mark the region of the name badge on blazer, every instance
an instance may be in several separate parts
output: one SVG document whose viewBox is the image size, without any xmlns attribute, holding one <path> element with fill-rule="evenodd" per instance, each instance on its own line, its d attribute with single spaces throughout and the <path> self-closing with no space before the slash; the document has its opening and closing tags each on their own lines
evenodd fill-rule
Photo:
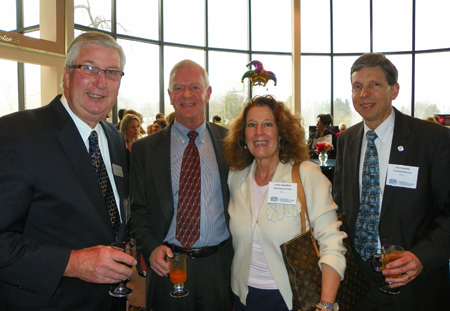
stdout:
<svg viewBox="0 0 450 311">
<path fill-rule="evenodd" d="M 295 205 L 297 202 L 297 183 L 283 183 L 269 182 L 268 199 L 268 203 L 282 204 L 286 204 Z"/>
<path fill-rule="evenodd" d="M 124 177 L 123 172 L 123 171 L 122 167 L 113 163 L 112 166 L 113 171 L 114 175 L 118 176 L 119 177 Z"/>
<path fill-rule="evenodd" d="M 412 189 L 417 189 L 417 181 L 419 168 L 417 167 L 401 165 L 392 164 L 388 164 L 388 168 L 387 179 L 386 185 L 396 187 L 400 187 Z"/>
</svg>

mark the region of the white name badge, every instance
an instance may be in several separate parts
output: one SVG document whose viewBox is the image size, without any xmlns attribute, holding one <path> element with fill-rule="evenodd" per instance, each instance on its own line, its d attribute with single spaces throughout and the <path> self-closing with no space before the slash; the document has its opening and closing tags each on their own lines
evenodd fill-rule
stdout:
<svg viewBox="0 0 450 311">
<path fill-rule="evenodd" d="M 396 187 L 401 187 L 405 188 L 416 189 L 417 185 L 418 172 L 419 168 L 418 167 L 398 165 L 392 164 L 388 164 L 388 169 L 386 185 Z"/>
<path fill-rule="evenodd" d="M 114 175 L 121 177 L 124 177 L 123 172 L 123 171 L 122 167 L 113 163 L 112 166 L 113 171 Z"/>
<path fill-rule="evenodd" d="M 297 183 L 283 183 L 269 182 L 268 199 L 268 203 L 285 204 L 295 205 L 297 202 Z"/>
</svg>

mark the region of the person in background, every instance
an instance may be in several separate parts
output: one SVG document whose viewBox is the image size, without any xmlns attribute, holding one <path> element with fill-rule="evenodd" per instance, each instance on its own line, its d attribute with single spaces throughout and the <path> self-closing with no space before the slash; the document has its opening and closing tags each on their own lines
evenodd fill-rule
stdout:
<svg viewBox="0 0 450 311">
<path fill-rule="evenodd" d="M 430 116 L 428 117 L 424 120 L 430 121 L 435 123 L 440 124 L 440 120 L 438 116 Z"/>
<path fill-rule="evenodd" d="M 157 113 L 155 117 L 155 120 L 163 118 L 162 119 L 166 118 L 165 117 L 163 113 Z"/>
<path fill-rule="evenodd" d="M 132 109 L 128 109 L 124 112 L 124 116 L 126 116 L 128 114 L 132 114 L 136 115 L 139 118 L 141 126 L 140 128 L 140 132 L 141 136 L 145 136 L 146 135 L 146 131 L 142 126 L 142 125 L 144 122 L 143 115 L 140 113 Z"/>
<path fill-rule="evenodd" d="M 336 135 L 338 138 L 340 134 L 345 130 L 346 130 L 347 126 L 345 123 L 340 123 L 339 126 L 339 131 L 340 132 L 336 133 Z"/>
<path fill-rule="evenodd" d="M 132 146 L 133 143 L 142 137 L 140 132 L 141 124 L 140 120 L 138 116 L 133 114 L 126 114 L 121 123 L 120 131 L 124 137 L 127 151 L 127 159 L 128 169 L 130 162 L 131 158 L 130 158 Z"/>
<path fill-rule="evenodd" d="M 170 113 L 168 116 L 166 116 L 165 120 L 166 118 L 166 124 L 169 125 L 175 118 L 175 112 Z"/>
<path fill-rule="evenodd" d="M 124 116 L 124 111 L 125 113 L 126 109 L 120 109 L 118 112 L 118 117 L 119 121 L 116 125 L 115 127 L 120 131 L 120 125 L 122 120 Z"/>
<path fill-rule="evenodd" d="M 153 124 L 148 124 L 146 130 L 147 136 L 151 135 L 153 132 Z"/>
<path fill-rule="evenodd" d="M 127 216 L 128 178 L 124 138 L 112 125 L 102 120 L 115 104 L 125 65 L 125 56 L 122 49 L 112 37 L 100 32 L 85 32 L 74 39 L 68 49 L 63 75 L 64 94 L 56 96 L 49 104 L 37 109 L 21 111 L 0 118 L 0 311 L 40 310 L 51 311 L 84 310 L 88 311 L 115 310 L 117 300 L 109 295 L 111 285 L 130 278 L 136 259 L 110 246 L 115 240 L 125 240 Z M 104 197 L 100 181 L 109 185 Z M 104 177 L 99 180 L 96 170 Z"/>
<path fill-rule="evenodd" d="M 165 119 L 158 119 L 154 121 L 152 129 L 154 133 L 166 127 L 167 124 Z"/>
<path fill-rule="evenodd" d="M 318 153 L 316 150 L 316 145 L 318 142 L 325 141 L 329 143 L 333 146 L 332 150 L 328 152 L 328 157 L 333 160 L 336 156 L 337 138 L 336 134 L 329 130 L 329 126 L 330 126 L 333 120 L 332 116 L 329 114 L 319 114 L 317 117 L 316 131 L 311 134 L 309 139 L 309 143 L 310 157 L 313 158 L 318 158 Z"/>
<path fill-rule="evenodd" d="M 225 166 L 222 141 L 227 129 L 205 121 L 205 107 L 210 98 L 212 89 L 206 71 L 198 64 L 190 60 L 185 60 L 176 64 L 171 71 L 169 81 L 169 96 L 175 111 L 175 120 L 163 129 L 138 141 L 133 145 L 130 175 L 130 187 L 132 216 L 131 221 L 137 242 L 137 246 L 148 260 L 146 299 L 146 309 L 156 311 L 170 311 L 174 310 L 193 311 L 231 311 L 230 271 L 232 254 L 227 211 L 229 195 L 227 184 L 228 171 Z M 173 299 L 168 293 L 174 288 L 168 277 L 169 271 L 167 257 L 172 257 L 174 252 L 187 254 L 187 281 L 185 285 L 189 292 L 188 296 L 182 299 Z M 195 173 L 181 174 L 186 168 L 188 156 L 182 155 L 190 150 L 194 153 L 192 157 L 197 159 Z M 182 216 L 186 213 L 185 204 L 192 195 L 192 204 L 188 206 L 196 211 L 193 217 Z M 183 228 L 184 221 L 193 221 L 191 230 Z M 186 239 L 192 236 L 192 240 Z"/>
<path fill-rule="evenodd" d="M 331 185 L 318 166 L 310 162 L 303 128 L 299 117 L 292 114 L 283 103 L 275 100 L 271 95 L 253 97 L 244 107 L 243 110 L 233 122 L 225 139 L 225 160 L 230 169 L 228 182 L 230 190 L 230 203 L 228 209 L 230 216 L 230 228 L 235 252 L 232 265 L 232 286 L 236 311 L 252 310 L 279 311 L 292 309 L 292 293 L 288 276 L 280 248 L 281 244 L 290 240 L 301 233 L 300 209 L 305 208 L 298 203 L 291 205 L 268 202 L 270 193 L 274 186 L 269 182 L 292 183 L 292 169 L 295 162 L 301 162 L 299 171 L 304 189 L 310 219 L 320 247 L 320 256 L 318 260 L 322 273 L 322 288 L 321 301 L 317 301 L 319 308 L 334 305 L 338 288 L 346 267 L 345 262 L 343 240 L 347 235 L 339 230 L 340 223 L 336 214 L 337 207 L 331 196 Z"/>
<path fill-rule="evenodd" d="M 221 121 L 221 117 L 217 115 L 216 114 L 213 118 L 213 123 L 218 125 L 222 125 Z"/>
<path fill-rule="evenodd" d="M 361 56 L 354 62 L 351 69 L 352 99 L 355 110 L 363 117 L 363 121 L 347 129 L 339 136 L 333 187 L 334 199 L 346 216 L 349 238 L 358 253 L 359 260 L 370 289 L 357 306 L 355 310 L 437 310 L 450 306 L 449 265 L 450 241 L 450 129 L 405 115 L 391 105 L 399 94 L 398 71 L 391 61 L 382 54 L 369 53 Z M 372 268 L 372 256 L 380 247 L 387 244 L 399 245 L 406 250 L 398 260 L 388 263 L 382 275 L 392 288 L 399 288 L 401 293 L 397 295 L 385 294 L 378 289 L 384 280 Z"/>
</svg>

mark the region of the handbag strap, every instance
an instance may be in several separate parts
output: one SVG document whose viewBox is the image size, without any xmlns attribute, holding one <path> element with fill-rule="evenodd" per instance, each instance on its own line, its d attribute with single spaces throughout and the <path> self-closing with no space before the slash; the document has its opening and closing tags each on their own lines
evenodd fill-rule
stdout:
<svg viewBox="0 0 450 311">
<path fill-rule="evenodd" d="M 314 231 L 311 225 L 308 212 L 307 207 L 304 191 L 301 180 L 299 172 L 301 162 L 295 162 L 292 168 L 292 178 L 293 182 L 297 183 L 297 195 L 299 202 L 300 200 L 301 208 L 300 216 L 301 218 L 301 230 L 303 235 L 306 230 L 306 223 L 305 218 L 307 219 L 308 223 L 310 229 L 309 230 L 311 234 L 312 243 L 317 256 L 319 257 L 320 255 L 315 237 L 314 236 Z"/>
</svg>

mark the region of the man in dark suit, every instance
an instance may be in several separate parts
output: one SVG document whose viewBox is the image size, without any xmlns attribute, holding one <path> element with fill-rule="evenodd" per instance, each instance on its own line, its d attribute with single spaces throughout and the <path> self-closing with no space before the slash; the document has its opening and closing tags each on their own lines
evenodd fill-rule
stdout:
<svg viewBox="0 0 450 311">
<path fill-rule="evenodd" d="M 227 129 L 205 121 L 205 106 L 210 97 L 211 89 L 206 71 L 194 61 L 184 60 L 175 65 L 170 74 L 169 95 L 175 111 L 175 121 L 160 131 L 138 141 L 133 144 L 130 173 L 131 217 L 132 228 L 135 233 L 138 248 L 142 251 L 151 269 L 147 274 L 146 308 L 150 310 L 219 311 L 231 310 L 230 274 L 232 254 L 232 248 L 228 226 L 229 217 L 226 211 L 229 199 L 227 180 L 228 172 L 224 164 L 222 140 Z M 192 217 L 200 223 L 200 237 L 189 247 L 179 241 L 177 219 L 179 204 L 184 199 L 180 179 L 184 152 L 189 143 L 188 133 L 192 131 L 199 133 L 194 141 L 200 156 L 201 177 L 200 204 L 200 216 Z M 174 288 L 168 277 L 169 267 L 166 258 L 172 257 L 174 252 L 187 254 L 187 281 L 185 285 L 189 292 L 188 296 L 182 299 L 173 299 L 168 293 Z M 193 180 L 193 174 L 188 177 Z"/>
<path fill-rule="evenodd" d="M 14 113 L 0 118 L 0 311 L 43 310 L 110 310 L 118 302 L 109 295 L 110 286 L 129 277 L 133 270 L 126 265 L 136 265 L 136 259 L 110 246 L 116 240 L 124 240 L 127 215 L 125 207 L 128 191 L 125 145 L 122 135 L 111 125 L 103 120 L 115 103 L 125 62 L 124 53 L 115 40 L 106 34 L 87 32 L 76 38 L 69 47 L 63 77 L 64 95 L 59 95 L 49 104 L 41 108 Z M 90 156 L 88 138 L 95 129 L 97 134 L 101 153 L 113 194 L 108 197 L 114 202 L 108 207 Z M 119 218 L 110 218 L 110 212 Z"/>
<path fill-rule="evenodd" d="M 392 102 L 399 94 L 398 73 L 394 65 L 383 54 L 365 54 L 356 60 L 351 69 L 352 97 L 355 110 L 365 119 L 343 132 L 339 138 L 333 189 L 335 202 L 346 215 L 349 231 L 349 238 L 360 254 L 358 258 L 369 285 L 370 289 L 357 306 L 357 310 L 433 310 L 449 308 L 449 288 L 448 269 L 450 238 L 450 131 L 442 126 L 407 116 L 392 107 Z M 359 217 L 364 209 L 360 209 L 361 179 L 367 141 L 372 139 L 366 137 L 367 131 L 374 131 L 376 135 L 374 142 L 377 150 L 379 167 L 379 192 L 374 192 L 376 198 L 373 202 L 379 207 L 372 219 L 380 219 L 374 223 L 370 223 L 358 230 L 356 224 L 362 222 Z M 373 270 L 371 256 L 377 249 L 370 249 L 371 244 L 376 248 L 389 244 L 400 245 L 406 250 L 401 258 L 388 264 L 382 278 L 379 272 Z M 400 288 L 400 294 L 396 295 L 385 294 L 378 289 L 385 281 L 390 283 L 392 288 Z M 373 225 L 374 239 L 370 241 L 370 226 Z M 369 237 L 365 243 L 360 242 L 364 236 Z M 396 278 L 386 276 L 397 274 L 401 275 Z M 361 206 L 368 202 L 364 201 Z"/>
</svg>

